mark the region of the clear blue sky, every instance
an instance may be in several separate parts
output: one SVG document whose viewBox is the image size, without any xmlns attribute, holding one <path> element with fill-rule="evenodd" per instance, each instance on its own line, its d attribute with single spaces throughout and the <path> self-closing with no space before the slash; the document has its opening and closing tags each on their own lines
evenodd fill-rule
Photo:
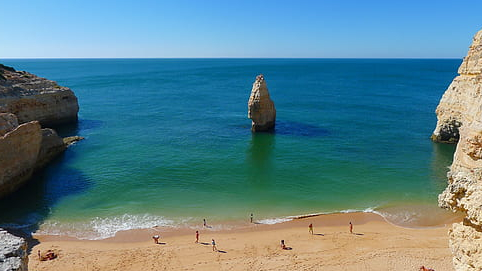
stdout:
<svg viewBox="0 0 482 271">
<path fill-rule="evenodd" d="M 0 58 L 69 58 L 86 57 L 90 58 L 133 57 L 148 58 L 153 57 L 288 57 L 359 58 L 459 58 L 465 56 L 474 34 L 482 28 L 482 0 L 402 0 L 398 1 L 352 0 L 243 0 L 174 0 L 170 1 L 140 0 L 135 1 L 71 0 L 39 0 L 35 1 L 3 0 L 0 6 Z"/>
</svg>

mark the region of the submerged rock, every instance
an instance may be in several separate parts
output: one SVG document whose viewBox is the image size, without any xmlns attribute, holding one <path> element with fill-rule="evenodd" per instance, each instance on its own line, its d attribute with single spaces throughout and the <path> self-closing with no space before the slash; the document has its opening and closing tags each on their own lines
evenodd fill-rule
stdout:
<svg viewBox="0 0 482 271">
<path fill-rule="evenodd" d="M 438 122 L 432 138 L 437 141 L 454 143 L 458 142 L 448 176 L 448 186 L 439 196 L 439 205 L 444 208 L 462 213 L 465 217 L 463 223 L 455 223 L 449 233 L 450 241 L 450 247 L 454 256 L 453 261 L 456 270 L 469 270 L 478 271 L 482 270 L 482 128 L 482 29 L 476 35 L 467 55 L 459 69 L 460 75 L 456 77 L 443 96 L 437 109 Z"/>
<path fill-rule="evenodd" d="M 15 114 L 17 116 L 19 123 L 24 123 L 35 120 L 39 121 L 42 126 L 53 126 L 77 121 L 77 115 L 79 108 L 77 99 L 72 90 L 66 87 L 59 86 L 56 82 L 42 78 L 27 72 L 21 71 L 17 71 L 14 69 L 0 64 L 0 112 L 7 112 Z"/>
<path fill-rule="evenodd" d="M 265 131 L 270 131 L 274 130 L 276 117 L 276 110 L 273 102 L 270 97 L 266 83 L 263 75 L 258 75 L 254 83 L 248 103 L 248 116 L 252 121 L 252 132 Z"/>
<path fill-rule="evenodd" d="M 28 260 L 27 249 L 27 243 L 23 238 L 17 237 L 0 228 L 0 271 L 27 271 Z"/>
</svg>

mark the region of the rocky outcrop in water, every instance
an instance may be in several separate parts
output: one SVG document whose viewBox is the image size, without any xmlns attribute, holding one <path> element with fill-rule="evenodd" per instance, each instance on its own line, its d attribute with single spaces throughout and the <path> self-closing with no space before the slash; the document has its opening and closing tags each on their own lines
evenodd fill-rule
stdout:
<svg viewBox="0 0 482 271">
<path fill-rule="evenodd" d="M 276 114 L 276 110 L 273 102 L 270 97 L 266 83 L 263 75 L 258 75 L 253 85 L 250 97 L 248 103 L 248 116 L 252 121 L 252 132 L 265 131 L 272 131 L 275 126 Z"/>
<path fill-rule="evenodd" d="M 27 244 L 24 239 L 15 236 L 0 228 L 0 271 L 27 271 L 28 260 L 27 249 Z"/>
<path fill-rule="evenodd" d="M 436 110 L 438 121 L 431 139 L 437 142 L 453 143 L 457 143 L 460 137 L 459 128 L 463 125 L 467 124 L 473 121 L 482 119 L 482 111 L 477 110 L 482 104 L 482 35 L 482 29 L 474 36 L 472 45 L 470 47 L 468 54 L 464 59 L 458 71 L 459 75 L 452 82 L 444 94 Z"/>
<path fill-rule="evenodd" d="M 76 97 L 69 88 L 59 86 L 54 82 L 29 73 L 16 71 L 12 68 L 0 64 L 0 198 L 5 196 L 15 191 L 29 180 L 33 172 L 43 167 L 62 152 L 73 140 L 64 142 L 54 130 L 47 128 L 41 129 L 41 125 L 55 125 L 63 123 L 77 121 L 78 106 Z M 80 139 L 76 137 L 73 141 Z"/>
<path fill-rule="evenodd" d="M 15 191 L 28 181 L 34 171 L 42 168 L 50 162 L 66 149 L 69 145 L 84 138 L 78 136 L 61 139 L 54 130 L 47 128 L 41 129 L 39 122 L 34 121 L 18 125 L 18 122 L 14 114 L 8 113 L 0 113 L 0 198 L 5 196 Z"/>
<path fill-rule="evenodd" d="M 0 112 L 7 112 L 15 114 L 17 116 L 19 123 L 24 123 L 35 120 L 39 121 L 42 126 L 47 127 L 55 126 L 60 124 L 69 123 L 77 121 L 77 115 L 79 108 L 77 99 L 73 92 L 69 88 L 60 86 L 56 82 L 45 79 L 24 71 L 16 71 L 15 69 L 0 64 Z"/>
<path fill-rule="evenodd" d="M 438 122 L 432 138 L 436 141 L 448 142 L 452 143 L 458 141 L 452 165 L 448 174 L 448 186 L 439 197 L 439 205 L 444 208 L 463 213 L 465 217 L 463 222 L 454 224 L 449 233 L 451 250 L 454 256 L 453 261 L 456 270 L 469 270 L 478 271 L 482 270 L 482 29 L 476 35 L 467 55 L 459 69 L 460 76 L 456 77 L 443 96 L 437 110 Z"/>
</svg>

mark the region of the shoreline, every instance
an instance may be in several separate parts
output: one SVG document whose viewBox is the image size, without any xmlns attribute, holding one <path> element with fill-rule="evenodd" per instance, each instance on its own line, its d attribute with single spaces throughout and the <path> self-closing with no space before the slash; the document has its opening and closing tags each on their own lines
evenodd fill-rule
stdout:
<svg viewBox="0 0 482 271">
<path fill-rule="evenodd" d="M 408 229 L 389 224 L 383 217 L 372 213 L 342 213 L 295 219 L 287 222 L 271 225 L 256 224 L 241 229 L 213 231 L 206 229 L 200 230 L 202 244 L 194 244 L 194 229 L 168 230 L 153 231 L 153 229 L 122 231 L 114 237 L 101 240 L 88 240 L 68 239 L 56 236 L 33 236 L 39 242 L 33 246 L 29 258 L 29 265 L 34 270 L 115 270 L 122 266 L 122 270 L 186 270 L 194 268 L 202 270 L 217 270 L 221 269 L 238 270 L 254 269 L 265 270 L 288 269 L 299 270 L 379 270 L 390 266 L 389 270 L 415 270 L 422 265 L 438 270 L 453 270 L 451 262 L 452 258 L 448 244 L 448 225 L 427 229 Z M 37 259 L 36 250 L 46 251 L 51 248 L 59 254 L 58 259 L 42 262 Z M 212 237 L 216 240 L 218 248 L 225 252 L 217 253 L 212 251 L 210 244 Z M 154 245 L 151 237 L 155 234 L 159 234 L 162 245 Z M 280 250 L 279 243 L 282 238 L 292 250 Z M 315 235 L 308 234 L 309 223 L 313 223 Z M 354 234 L 349 234 L 348 221 L 354 224 Z"/>
<path fill-rule="evenodd" d="M 316 213 L 306 214 L 276 218 L 260 219 L 254 219 L 253 223 L 246 221 L 238 220 L 216 221 L 206 229 L 210 231 L 222 232 L 246 230 L 256 226 L 256 227 L 282 225 L 295 221 L 311 218 L 326 218 L 331 221 L 331 217 L 335 217 L 341 215 L 347 215 L 345 216 L 364 214 L 369 215 L 374 220 L 382 220 L 393 226 L 408 229 L 422 229 L 439 228 L 462 220 L 462 216 L 449 212 L 445 211 L 444 218 L 429 225 L 409 224 L 397 223 L 389 219 L 388 215 L 383 213 L 383 209 L 377 210 L 369 208 L 362 211 L 354 210 L 346 210 L 330 213 Z M 87 235 L 77 235 L 66 233 L 61 231 L 57 234 L 43 233 L 40 229 L 40 233 L 33 233 L 32 237 L 48 237 L 57 240 L 75 240 L 98 241 L 114 239 L 118 236 L 123 236 L 129 232 L 143 231 L 152 232 L 190 232 L 194 230 L 207 230 L 200 224 L 187 224 L 176 226 L 158 226 L 158 225 L 116 230 L 112 235 L 97 237 L 84 237 Z M 438 208 L 437 211 L 443 211 Z"/>
</svg>

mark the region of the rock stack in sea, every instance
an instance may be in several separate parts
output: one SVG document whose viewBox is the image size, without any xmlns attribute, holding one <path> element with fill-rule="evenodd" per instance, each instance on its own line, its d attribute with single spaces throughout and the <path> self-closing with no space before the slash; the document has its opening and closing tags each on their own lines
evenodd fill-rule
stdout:
<svg viewBox="0 0 482 271">
<path fill-rule="evenodd" d="M 248 103 L 248 116 L 252 121 L 252 132 L 266 131 L 270 131 L 274 130 L 276 117 L 276 110 L 273 102 L 270 97 L 268 89 L 263 75 L 258 75 L 253 85 L 250 97 Z"/>
<path fill-rule="evenodd" d="M 19 71 L 0 64 L 0 198 L 5 196 L 15 191 L 29 180 L 34 171 L 41 168 L 63 151 L 69 143 L 60 138 L 54 130 L 47 128 L 42 129 L 42 126 L 57 125 L 77 121 L 78 103 L 74 93 L 68 88 L 59 86 L 53 81 L 38 77 L 30 73 Z"/>
<path fill-rule="evenodd" d="M 454 143 L 458 142 L 451 167 L 448 175 L 448 186 L 439 197 L 439 205 L 444 208 L 463 213 L 465 217 L 463 222 L 454 224 L 449 233 L 450 245 L 453 255 L 454 266 L 456 270 L 482 270 L 482 30 L 475 35 L 468 53 L 459 69 L 459 75 L 453 81 L 444 94 L 436 111 L 438 119 L 437 126 L 432 137 L 436 141 Z"/>
</svg>

